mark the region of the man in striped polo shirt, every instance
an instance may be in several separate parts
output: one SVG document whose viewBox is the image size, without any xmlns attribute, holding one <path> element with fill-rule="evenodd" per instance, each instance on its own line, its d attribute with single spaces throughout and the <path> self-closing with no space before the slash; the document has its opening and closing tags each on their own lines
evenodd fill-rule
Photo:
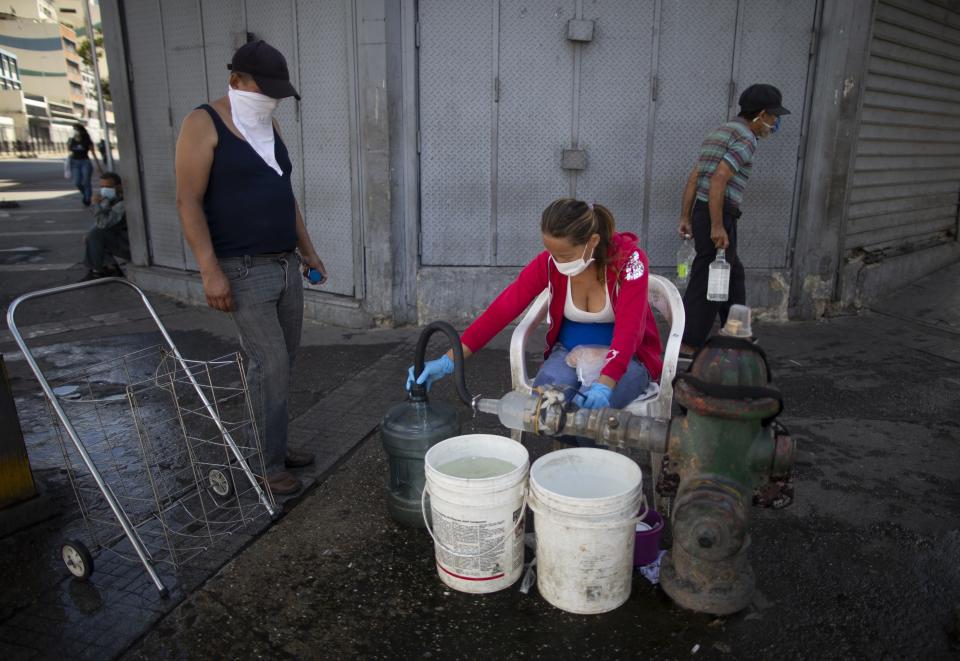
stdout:
<svg viewBox="0 0 960 661">
<path fill-rule="evenodd" d="M 684 299 L 686 323 L 681 352 L 690 354 L 702 345 L 711 331 L 715 317 L 719 311 L 721 324 L 725 323 L 730 304 L 745 304 L 745 272 L 737 252 L 737 220 L 741 215 L 741 205 L 745 184 L 750 175 L 758 138 L 767 137 L 778 130 L 781 116 L 790 112 L 782 106 L 782 95 L 775 86 L 755 83 L 743 91 L 739 99 L 740 111 L 738 116 L 710 133 L 702 143 L 698 159 L 688 178 L 683 196 L 679 232 L 685 239 L 693 235 L 696 253 Z M 731 270 L 728 300 L 721 303 L 706 299 L 710 263 L 715 260 L 717 249 L 723 249 Z"/>
</svg>

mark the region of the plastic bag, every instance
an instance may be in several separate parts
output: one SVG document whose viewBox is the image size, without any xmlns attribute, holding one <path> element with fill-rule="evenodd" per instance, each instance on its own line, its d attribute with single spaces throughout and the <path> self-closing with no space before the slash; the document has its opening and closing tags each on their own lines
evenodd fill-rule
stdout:
<svg viewBox="0 0 960 661">
<path fill-rule="evenodd" d="M 72 178 L 71 158 L 67 157 L 64 161 L 64 178 L 68 180 Z"/>
<path fill-rule="evenodd" d="M 567 365 L 576 369 L 578 379 L 584 388 L 591 386 L 599 377 L 602 370 L 608 361 L 607 356 L 609 352 L 609 348 L 605 346 L 591 345 L 580 345 L 569 352 L 565 359 Z"/>
</svg>

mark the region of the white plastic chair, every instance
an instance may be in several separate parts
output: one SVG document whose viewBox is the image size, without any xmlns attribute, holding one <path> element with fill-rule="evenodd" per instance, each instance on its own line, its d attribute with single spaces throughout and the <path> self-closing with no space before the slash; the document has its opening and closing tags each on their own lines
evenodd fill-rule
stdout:
<svg viewBox="0 0 960 661">
<path fill-rule="evenodd" d="M 646 391 L 626 407 L 627 411 L 635 414 L 667 419 L 671 417 L 673 381 L 677 371 L 679 355 L 685 324 L 685 312 L 681 296 L 674 284 L 662 276 L 651 274 L 648 279 L 648 299 L 651 306 L 657 309 L 670 326 L 663 358 L 663 367 L 659 383 L 651 381 Z M 532 380 L 528 377 L 525 358 L 525 349 L 530 337 L 547 316 L 549 292 L 545 289 L 534 301 L 512 334 L 510 348 L 510 365 L 513 389 L 528 394 L 532 393 Z M 654 484 L 662 461 L 662 453 L 651 453 L 651 465 Z M 522 431 L 512 430 L 512 439 L 521 441 Z"/>
</svg>

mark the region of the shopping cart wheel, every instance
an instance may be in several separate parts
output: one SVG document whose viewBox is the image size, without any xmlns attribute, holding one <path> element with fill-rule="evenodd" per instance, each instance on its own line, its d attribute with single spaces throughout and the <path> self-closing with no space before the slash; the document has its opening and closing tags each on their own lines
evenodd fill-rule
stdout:
<svg viewBox="0 0 960 661">
<path fill-rule="evenodd" d="M 229 473 L 219 468 L 213 468 L 208 473 L 207 480 L 209 489 L 218 499 L 223 500 L 228 499 L 232 496 L 234 489 L 232 479 Z"/>
<path fill-rule="evenodd" d="M 69 540 L 62 545 L 61 550 L 61 556 L 69 572 L 75 577 L 80 580 L 87 580 L 94 571 L 94 565 L 93 558 L 87 547 L 81 542 L 74 540 Z"/>
</svg>

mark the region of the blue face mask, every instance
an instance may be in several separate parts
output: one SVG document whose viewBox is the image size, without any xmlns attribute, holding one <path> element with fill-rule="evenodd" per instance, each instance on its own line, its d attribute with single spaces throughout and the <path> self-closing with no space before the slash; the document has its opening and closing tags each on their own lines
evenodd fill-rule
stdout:
<svg viewBox="0 0 960 661">
<path fill-rule="evenodd" d="M 760 122 L 767 128 L 768 128 L 771 134 L 776 133 L 779 129 L 781 124 L 781 120 L 780 116 L 777 116 L 775 122 L 771 125 L 764 122 Z"/>
<path fill-rule="evenodd" d="M 100 194 L 103 199 L 108 200 L 113 200 L 117 198 L 116 189 L 111 187 L 102 187 L 100 190 Z"/>
</svg>

